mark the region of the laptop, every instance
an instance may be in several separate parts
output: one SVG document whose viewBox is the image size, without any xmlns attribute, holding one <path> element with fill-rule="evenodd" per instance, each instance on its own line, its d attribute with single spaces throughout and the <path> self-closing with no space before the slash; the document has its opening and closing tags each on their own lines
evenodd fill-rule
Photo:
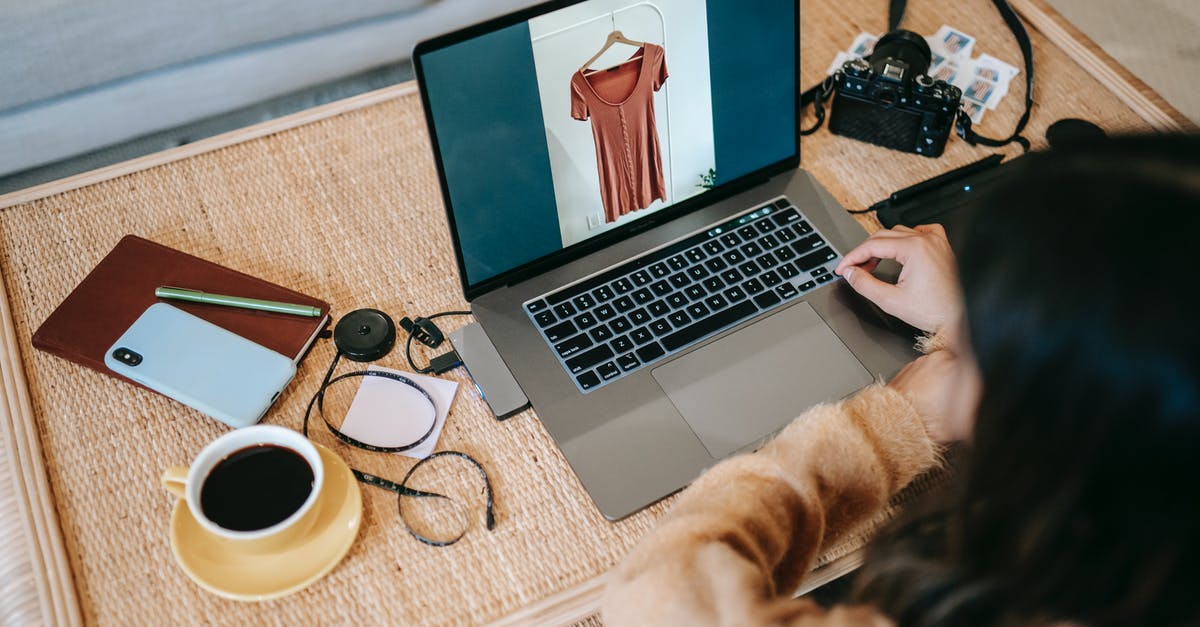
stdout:
<svg viewBox="0 0 1200 627">
<path fill-rule="evenodd" d="M 867 234 L 799 164 L 798 103 L 799 18 L 794 0 L 769 0 L 748 11 L 738 0 L 585 0 L 550 2 L 418 44 L 414 58 L 463 290 L 471 309 L 600 512 L 617 520 L 679 490 L 720 459 L 756 448 L 812 405 L 841 399 L 881 377 L 889 377 L 913 357 L 911 340 L 830 272 Z"/>
</svg>

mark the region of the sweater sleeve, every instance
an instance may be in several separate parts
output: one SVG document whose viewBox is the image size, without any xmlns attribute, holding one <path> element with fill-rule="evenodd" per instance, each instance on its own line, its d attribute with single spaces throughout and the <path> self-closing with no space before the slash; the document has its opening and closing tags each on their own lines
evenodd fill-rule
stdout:
<svg viewBox="0 0 1200 627">
<path fill-rule="evenodd" d="M 848 401 L 816 407 L 803 414 L 757 453 L 735 457 L 716 465 L 685 490 L 667 517 L 658 524 L 609 576 L 602 608 L 605 625 L 738 625 L 761 624 L 823 625 L 870 625 L 891 623 L 868 608 L 837 607 L 828 612 L 808 600 L 791 598 L 804 575 L 809 572 L 823 542 L 836 542 L 839 533 L 883 508 L 889 497 L 938 460 L 938 451 L 908 398 L 888 387 L 873 384 Z"/>
</svg>

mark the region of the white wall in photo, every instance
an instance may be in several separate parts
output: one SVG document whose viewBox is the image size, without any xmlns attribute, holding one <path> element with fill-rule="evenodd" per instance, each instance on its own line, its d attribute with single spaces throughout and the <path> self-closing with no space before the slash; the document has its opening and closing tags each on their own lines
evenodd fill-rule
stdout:
<svg viewBox="0 0 1200 627">
<path fill-rule="evenodd" d="M 692 0 L 591 0 L 530 20 L 529 24 L 563 244 L 567 246 L 639 218 L 651 212 L 704 191 L 699 185 L 702 175 L 715 166 L 707 24 L 705 3 Z M 602 47 L 614 26 L 630 39 L 658 44 L 664 48 L 669 77 L 655 97 L 655 109 L 668 202 L 656 201 L 649 207 L 621 217 L 614 223 L 605 223 L 591 122 L 572 119 L 570 112 L 570 80 L 575 71 Z M 590 67 L 598 68 L 612 66 L 628 58 L 634 48 L 617 43 Z"/>
</svg>

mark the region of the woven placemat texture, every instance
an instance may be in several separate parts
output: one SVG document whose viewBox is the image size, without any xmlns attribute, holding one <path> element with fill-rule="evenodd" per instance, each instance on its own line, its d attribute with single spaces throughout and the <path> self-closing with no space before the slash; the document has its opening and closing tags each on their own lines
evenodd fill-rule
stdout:
<svg viewBox="0 0 1200 627">
<path fill-rule="evenodd" d="M 375 307 L 397 316 L 464 308 L 419 98 L 411 95 L 298 128 L 4 210 L 0 217 L 0 260 L 28 375 L 31 398 L 84 616 L 90 624 L 389 623 L 471 624 L 485 622 L 603 573 L 621 558 L 667 508 L 661 503 L 616 524 L 600 516 L 556 447 L 530 410 L 503 423 L 494 421 L 461 370 L 447 376 L 463 384 L 438 446 L 469 452 L 487 466 L 494 480 L 498 525 L 491 534 L 478 527 L 455 547 L 436 549 L 419 544 L 398 527 L 394 496 L 364 487 L 364 526 L 345 560 L 322 581 L 286 599 L 253 604 L 229 602 L 200 589 L 173 563 L 167 532 L 173 500 L 158 484 L 166 466 L 186 463 L 226 427 L 165 398 L 31 349 L 28 339 L 36 327 L 120 238 L 129 232 L 328 300 L 338 315 L 359 307 Z M 987 154 L 953 138 L 944 158 L 934 160 L 888 151 L 824 133 L 805 139 L 802 162 L 849 208 L 860 208 L 903 186 Z M 1040 93 L 1029 136 L 1040 139 L 1048 123 L 1065 116 L 1091 118 L 1111 129 L 1145 129 L 1145 124 L 1035 33 Z M 878 32 L 884 28 L 886 3 L 821 3 L 803 5 L 803 84 L 810 85 L 859 30 Z M 912 4 L 906 26 L 925 34 L 951 23 L 980 38 L 976 48 L 1018 65 L 1019 57 L 1011 37 L 986 0 Z M 265 422 L 299 429 L 303 410 L 334 350 L 330 342 L 320 340 Z M 321 426 L 314 439 L 332 447 L 356 467 L 398 479 L 412 462 L 408 458 L 353 451 L 335 442 Z M 989 113 L 980 131 L 1005 135 L 1018 115 L 1023 87 L 1018 79 L 999 111 Z M 397 350 L 380 364 L 406 370 Z M 861 544 L 865 530 L 831 556 Z"/>
</svg>

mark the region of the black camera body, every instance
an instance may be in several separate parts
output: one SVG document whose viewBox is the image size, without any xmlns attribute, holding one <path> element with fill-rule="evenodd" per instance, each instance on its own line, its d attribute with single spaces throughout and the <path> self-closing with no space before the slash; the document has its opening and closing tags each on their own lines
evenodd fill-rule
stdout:
<svg viewBox="0 0 1200 627">
<path fill-rule="evenodd" d="M 910 31 L 898 30 L 884 35 L 877 43 L 869 59 L 858 58 L 846 62 L 836 77 L 836 89 L 829 124 L 831 132 L 888 148 L 935 158 L 941 155 L 954 124 L 962 96 L 961 89 L 927 75 L 932 56 L 925 38 Z"/>
</svg>

